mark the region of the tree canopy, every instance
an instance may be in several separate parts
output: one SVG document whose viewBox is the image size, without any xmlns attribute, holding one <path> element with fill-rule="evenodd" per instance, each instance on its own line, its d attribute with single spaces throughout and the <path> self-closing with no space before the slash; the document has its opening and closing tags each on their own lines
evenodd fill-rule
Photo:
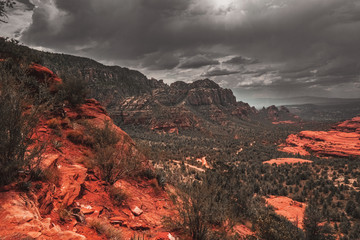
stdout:
<svg viewBox="0 0 360 240">
<path fill-rule="evenodd" d="M 7 18 L 7 13 L 6 15 L 7 9 L 8 8 L 12 8 L 15 3 L 14 1 L 10 0 L 0 0 L 0 22 L 6 23 L 7 22 L 3 19 Z"/>
</svg>

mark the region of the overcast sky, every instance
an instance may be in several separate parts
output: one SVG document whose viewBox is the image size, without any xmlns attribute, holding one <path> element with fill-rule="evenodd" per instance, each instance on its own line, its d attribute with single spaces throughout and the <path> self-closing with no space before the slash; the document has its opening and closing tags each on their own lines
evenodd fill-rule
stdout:
<svg viewBox="0 0 360 240">
<path fill-rule="evenodd" d="M 252 98 L 302 96 L 351 97 L 360 97 L 360 0 L 100 0 L 21 0 L 9 14 L 8 24 L 0 24 L 0 33 L 17 38 L 26 45 L 54 51 L 90 57 L 107 64 L 124 66 L 139 70 L 148 76 L 163 80 L 169 83 L 178 80 L 191 81 L 208 77 L 224 87 L 232 89 L 239 100 L 248 100 Z"/>
</svg>

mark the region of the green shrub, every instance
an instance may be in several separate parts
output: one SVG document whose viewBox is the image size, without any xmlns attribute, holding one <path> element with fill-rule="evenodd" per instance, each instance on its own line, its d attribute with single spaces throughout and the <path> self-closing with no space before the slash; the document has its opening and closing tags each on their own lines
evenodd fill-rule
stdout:
<svg viewBox="0 0 360 240">
<path fill-rule="evenodd" d="M 97 128 L 89 129 L 90 138 L 93 139 L 93 147 L 95 151 L 94 161 L 95 165 L 99 167 L 102 173 L 102 178 L 111 184 L 115 183 L 119 179 L 125 176 L 133 176 L 141 172 L 141 163 L 134 155 L 134 149 L 132 145 L 128 151 L 122 151 L 116 146 L 120 139 L 116 132 L 111 126 L 109 122 L 105 122 L 104 127 L 102 128 Z"/>
<path fill-rule="evenodd" d="M 29 164 L 31 160 L 41 155 L 42 149 L 39 145 L 30 150 L 29 146 L 35 143 L 37 139 L 30 138 L 33 134 L 39 118 L 40 106 L 32 104 L 34 102 L 29 93 L 22 83 L 18 78 L 25 78 L 24 73 L 18 70 L 11 74 L 11 70 L 7 69 L 0 65 L 0 149 L 0 186 L 8 184 L 16 179 L 20 171 L 29 170 Z"/>
<path fill-rule="evenodd" d="M 85 100 L 87 95 L 87 85 L 85 81 L 80 77 L 76 76 L 64 76 L 62 77 L 63 81 L 63 85 L 58 93 L 62 101 L 64 100 L 68 101 L 70 105 L 75 106 L 84 103 Z"/>
</svg>

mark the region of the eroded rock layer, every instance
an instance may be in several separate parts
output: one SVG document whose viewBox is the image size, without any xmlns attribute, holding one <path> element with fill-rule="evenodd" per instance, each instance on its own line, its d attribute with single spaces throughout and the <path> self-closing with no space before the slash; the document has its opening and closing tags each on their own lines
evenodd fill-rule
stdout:
<svg viewBox="0 0 360 240">
<path fill-rule="evenodd" d="M 295 154 L 306 155 L 314 154 L 319 156 L 330 157 L 337 157 L 360 156 L 360 117 L 354 117 L 353 119 L 345 121 L 333 127 L 333 130 L 329 131 L 303 131 L 297 134 L 289 135 L 286 141 L 286 145 L 280 147 L 280 150 L 286 152 Z"/>
</svg>

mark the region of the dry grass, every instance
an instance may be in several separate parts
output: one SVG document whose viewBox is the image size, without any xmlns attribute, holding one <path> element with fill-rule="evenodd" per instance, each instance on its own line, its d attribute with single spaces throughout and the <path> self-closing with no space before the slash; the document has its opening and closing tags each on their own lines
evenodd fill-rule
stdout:
<svg viewBox="0 0 360 240">
<path fill-rule="evenodd" d="M 116 240 L 120 240 L 124 239 L 122 235 L 122 232 L 103 219 L 93 219 L 88 222 L 89 227 L 93 228 L 94 229 L 100 234 L 105 235 L 107 239 Z"/>
<path fill-rule="evenodd" d="M 48 126 L 53 129 L 60 129 L 61 125 L 61 120 L 60 120 L 56 118 L 53 118 L 49 120 L 48 119 L 47 124 Z"/>
<path fill-rule="evenodd" d="M 79 130 L 72 130 L 67 134 L 67 138 L 72 142 L 75 144 L 79 144 L 88 146 L 92 146 L 93 144 L 93 139 L 91 137 L 87 136 L 86 136 Z"/>
<path fill-rule="evenodd" d="M 123 204 L 128 198 L 128 195 L 122 189 L 111 186 L 109 190 L 109 194 L 111 198 L 114 202 L 115 204 L 119 206 Z"/>
<path fill-rule="evenodd" d="M 66 222 L 70 220 L 72 216 L 71 212 L 65 208 L 60 208 L 58 211 L 59 217 L 61 221 Z"/>
</svg>

